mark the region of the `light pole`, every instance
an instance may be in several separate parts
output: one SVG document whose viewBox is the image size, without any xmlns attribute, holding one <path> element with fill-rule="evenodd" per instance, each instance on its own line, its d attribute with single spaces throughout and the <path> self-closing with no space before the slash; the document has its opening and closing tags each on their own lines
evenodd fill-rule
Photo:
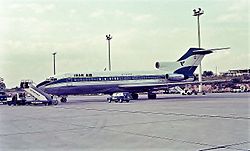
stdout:
<svg viewBox="0 0 250 151">
<path fill-rule="evenodd" d="M 110 47 L 110 41 L 112 38 L 113 37 L 109 34 L 110 35 L 106 35 L 106 40 L 108 40 L 108 55 L 109 67 L 109 71 L 111 71 L 111 60 Z"/>
<path fill-rule="evenodd" d="M 204 11 L 202 10 L 200 9 L 202 8 L 198 8 L 198 10 L 194 9 L 193 12 L 194 12 L 193 16 L 197 16 L 198 31 L 198 43 L 199 49 L 201 47 L 200 36 L 200 23 L 199 18 L 203 13 L 204 15 Z M 200 94 L 202 91 L 202 69 L 201 64 L 200 62 L 199 69 L 199 83 L 200 81 L 199 89 Z"/>
<path fill-rule="evenodd" d="M 55 76 L 56 72 L 56 64 L 55 63 L 56 59 L 55 61 L 56 57 L 55 59 L 56 52 L 54 52 L 53 54 L 52 52 L 53 58 L 53 71 L 54 71 L 53 73 Z"/>
</svg>

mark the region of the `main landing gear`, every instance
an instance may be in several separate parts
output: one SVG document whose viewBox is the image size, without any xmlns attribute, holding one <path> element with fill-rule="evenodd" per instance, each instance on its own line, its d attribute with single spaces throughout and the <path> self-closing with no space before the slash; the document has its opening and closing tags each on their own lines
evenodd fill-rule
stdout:
<svg viewBox="0 0 250 151">
<path fill-rule="evenodd" d="M 132 93 L 131 95 L 133 100 L 138 100 L 138 94 L 136 93 Z"/>
<path fill-rule="evenodd" d="M 151 92 L 148 92 L 148 99 L 156 99 L 156 94 Z"/>
</svg>

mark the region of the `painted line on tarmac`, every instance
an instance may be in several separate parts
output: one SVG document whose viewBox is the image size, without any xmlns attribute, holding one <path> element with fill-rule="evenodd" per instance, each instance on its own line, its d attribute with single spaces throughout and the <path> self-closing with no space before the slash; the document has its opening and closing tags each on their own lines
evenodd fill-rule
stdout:
<svg viewBox="0 0 250 151">
<path fill-rule="evenodd" d="M 104 128 L 105 130 L 112 131 L 120 133 L 134 135 L 144 137 L 148 137 L 148 138 L 164 140 L 176 142 L 190 144 L 202 146 L 210 146 L 210 148 L 199 150 L 200 151 L 204 151 L 216 149 L 231 149 L 243 151 L 248 151 L 248 150 L 236 148 L 234 148 L 234 146 L 246 144 L 250 143 L 249 141 L 238 143 L 227 145 L 223 145 L 217 146 L 219 145 L 214 145 L 206 143 L 191 141 L 184 140 L 172 138 L 168 137 L 152 135 L 147 134 L 143 134 L 139 133 L 126 131 L 116 130 Z"/>
<path fill-rule="evenodd" d="M 198 150 L 201 151 L 207 151 L 211 150 L 224 149 L 233 149 L 237 150 L 248 151 L 245 149 L 233 148 L 236 146 L 247 144 L 249 144 L 250 142 L 248 141 L 244 141 L 246 142 L 235 143 L 235 144 L 221 145 L 214 147 L 202 149 Z"/>
<path fill-rule="evenodd" d="M 87 108 L 71 108 L 63 107 L 63 109 L 67 109 L 82 110 L 96 111 L 109 112 L 116 112 L 125 113 L 142 114 L 146 114 L 161 115 L 165 115 L 184 116 L 190 117 L 207 118 L 215 118 L 226 119 L 243 120 L 250 120 L 250 117 L 234 116 L 227 115 L 229 116 L 217 115 L 201 114 L 193 114 L 181 113 L 167 112 L 169 113 L 159 112 L 143 111 L 138 110 L 132 111 L 125 110 L 109 109 L 103 109 Z"/>
</svg>

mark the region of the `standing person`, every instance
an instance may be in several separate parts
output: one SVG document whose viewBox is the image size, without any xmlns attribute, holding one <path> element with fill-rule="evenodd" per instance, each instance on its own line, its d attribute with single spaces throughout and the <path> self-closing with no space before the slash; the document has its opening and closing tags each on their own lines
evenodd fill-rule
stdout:
<svg viewBox="0 0 250 151">
<path fill-rule="evenodd" d="M 12 103 L 15 107 L 17 103 L 17 94 L 15 94 L 12 98 Z"/>
</svg>

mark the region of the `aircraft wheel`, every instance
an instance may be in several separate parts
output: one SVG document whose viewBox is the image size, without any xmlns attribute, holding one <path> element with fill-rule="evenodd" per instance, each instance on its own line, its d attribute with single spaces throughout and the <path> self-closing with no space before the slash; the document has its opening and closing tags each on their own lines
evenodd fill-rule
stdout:
<svg viewBox="0 0 250 151">
<path fill-rule="evenodd" d="M 148 99 L 156 99 L 156 94 L 152 93 L 148 93 Z"/>
<path fill-rule="evenodd" d="M 133 99 L 133 100 L 137 100 L 138 98 L 138 94 L 136 93 L 132 93 L 132 95 L 131 95 Z"/>
<path fill-rule="evenodd" d="M 61 100 L 62 103 L 66 103 L 67 102 L 67 98 L 66 97 L 62 97 Z"/>
</svg>

